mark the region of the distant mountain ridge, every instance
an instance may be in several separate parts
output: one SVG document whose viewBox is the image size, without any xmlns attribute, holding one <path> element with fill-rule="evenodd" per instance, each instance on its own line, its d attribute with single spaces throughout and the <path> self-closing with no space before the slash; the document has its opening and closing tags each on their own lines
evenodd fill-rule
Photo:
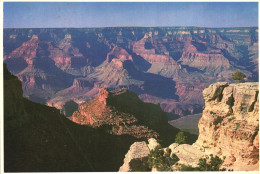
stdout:
<svg viewBox="0 0 260 174">
<path fill-rule="evenodd" d="M 11 72 L 18 76 L 23 83 L 24 95 L 34 101 L 40 102 L 63 110 L 65 114 L 67 103 L 73 102 L 80 105 L 94 98 L 98 93 L 99 87 L 105 87 L 110 89 L 127 88 L 137 93 L 140 98 L 146 102 L 160 103 L 162 109 L 171 114 L 181 116 L 201 112 L 204 104 L 203 98 L 201 94 L 202 90 L 212 83 L 219 81 L 232 81 L 231 74 L 238 69 L 247 75 L 247 81 L 258 81 L 258 27 L 224 28 L 182 27 L 109 27 L 107 28 L 50 28 L 18 29 L 4 29 L 4 60 Z"/>
</svg>

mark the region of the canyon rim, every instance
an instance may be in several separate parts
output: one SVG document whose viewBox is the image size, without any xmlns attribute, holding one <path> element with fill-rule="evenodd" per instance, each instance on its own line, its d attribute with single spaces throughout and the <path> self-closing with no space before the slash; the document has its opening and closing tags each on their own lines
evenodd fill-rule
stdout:
<svg viewBox="0 0 260 174">
<path fill-rule="evenodd" d="M 259 171 L 259 84 L 258 1 L 255 2 L 75 2 L 3 2 L 4 21 L 3 32 L 3 62 L 4 72 L 3 145 L 4 161 L 3 172 L 81 172 L 134 171 L 217 171 L 221 170 L 244 171 Z M 241 74 L 240 78 L 234 78 L 234 73 Z"/>
</svg>

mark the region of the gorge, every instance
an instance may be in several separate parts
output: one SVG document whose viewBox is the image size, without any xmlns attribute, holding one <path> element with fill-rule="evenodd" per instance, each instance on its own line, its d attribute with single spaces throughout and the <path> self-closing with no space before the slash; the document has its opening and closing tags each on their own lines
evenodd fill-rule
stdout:
<svg viewBox="0 0 260 174">
<path fill-rule="evenodd" d="M 171 154 L 175 154 L 179 159 L 178 165 L 189 165 L 193 167 L 197 165 L 200 158 L 213 154 L 225 158 L 222 167 L 237 171 L 250 171 L 259 169 L 259 115 L 258 62 L 258 27 L 213 28 L 193 27 L 107 27 L 103 28 L 8 28 L 4 29 L 4 113 L 5 172 L 65 172 L 110 171 L 149 171 L 154 170 L 147 167 L 147 158 L 151 150 L 157 146 L 166 151 L 171 150 Z M 190 116 L 196 114 L 199 132 L 195 123 L 185 128 L 168 124 L 169 120 L 178 118 L 182 120 L 194 122 Z M 238 70 L 246 74 L 245 83 L 233 83 L 232 74 Z M 181 128 L 188 132 L 184 133 L 187 138 L 187 144 L 178 144 L 173 142 Z M 179 170 L 174 165 L 171 170 Z M 143 169 L 142 164 L 146 165 Z"/>
<path fill-rule="evenodd" d="M 173 27 L 110 27 L 105 28 L 82 28 L 78 29 L 62 28 L 4 29 L 4 60 L 10 71 L 22 81 L 24 96 L 33 101 L 55 107 L 70 117 L 73 112 L 65 113 L 70 107 L 70 103 L 80 105 L 91 100 L 97 96 L 99 87 L 113 89 L 126 88 L 138 94 L 139 98 L 145 102 L 160 103 L 161 108 L 169 114 L 170 118 L 177 118 L 181 116 L 202 112 L 204 105 L 202 90 L 211 84 L 220 81 L 233 82 L 231 74 L 237 70 L 242 71 L 246 76 L 248 81 L 258 81 L 258 29 L 255 27 L 231 28 Z"/>
</svg>

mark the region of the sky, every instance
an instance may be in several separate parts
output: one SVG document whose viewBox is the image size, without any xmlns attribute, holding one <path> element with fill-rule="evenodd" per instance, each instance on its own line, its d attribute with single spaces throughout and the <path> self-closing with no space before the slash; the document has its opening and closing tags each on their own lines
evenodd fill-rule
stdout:
<svg viewBox="0 0 260 174">
<path fill-rule="evenodd" d="M 39 28 L 74 27 L 78 28 L 89 27 L 107 27 L 130 26 L 141 26 L 145 27 L 164 26 L 187 26 L 210 27 L 241 27 L 258 26 L 258 2 L 173 2 L 99 2 L 17 2 L 4 2 L 4 28 Z"/>
</svg>

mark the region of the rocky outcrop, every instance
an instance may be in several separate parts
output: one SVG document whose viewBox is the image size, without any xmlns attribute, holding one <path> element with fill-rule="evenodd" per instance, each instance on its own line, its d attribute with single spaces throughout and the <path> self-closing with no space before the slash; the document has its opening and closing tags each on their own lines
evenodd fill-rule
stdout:
<svg viewBox="0 0 260 174">
<path fill-rule="evenodd" d="M 95 128 L 99 127 L 103 128 L 108 132 L 114 135 L 130 135 L 136 138 L 147 139 L 151 138 L 155 138 L 160 140 L 162 144 L 167 144 L 171 143 L 174 139 L 179 130 L 169 124 L 168 123 L 166 113 L 162 111 L 162 110 L 158 104 L 146 103 L 140 100 L 136 94 L 125 88 L 116 90 L 108 90 L 107 88 L 101 87 L 98 91 L 97 95 L 94 99 L 89 102 L 81 104 L 78 110 L 73 113 L 72 117 L 72 121 L 82 125 L 88 125 Z M 194 143 L 195 135 L 188 135 Z M 151 148 L 157 145 L 153 144 Z M 76 100 L 75 102 L 79 104 Z"/>
<path fill-rule="evenodd" d="M 195 144 L 205 148 L 205 152 L 227 157 L 223 166 L 237 170 L 247 170 L 247 167 L 254 166 L 258 169 L 259 151 L 259 147 L 257 143 L 253 143 L 258 141 L 259 123 L 259 94 L 258 83 L 251 83 L 229 84 L 225 82 L 222 82 L 213 84 L 203 91 L 203 95 L 205 100 L 205 108 L 202 117 L 199 122 L 199 137 Z"/>
<path fill-rule="evenodd" d="M 11 52 L 7 57 L 6 55 L 4 59 L 21 58 L 23 58 L 26 62 L 27 64 L 31 64 L 31 59 L 36 57 L 37 47 L 38 49 L 39 40 L 37 35 L 33 35 L 29 41 L 25 42 L 19 47 Z"/>
<path fill-rule="evenodd" d="M 57 47 L 53 46 L 50 42 L 48 45 L 48 49 L 50 53 L 49 57 L 54 61 L 56 66 L 66 71 L 72 68 L 79 68 L 83 67 L 87 65 L 88 61 L 83 55 L 83 54 L 79 52 L 79 49 L 72 46 L 71 41 L 71 36 L 70 34 L 66 34 L 63 40 L 61 40 L 57 46 L 59 47 Z"/>
<path fill-rule="evenodd" d="M 199 136 L 197 141 L 193 145 L 172 143 L 169 147 L 163 149 L 165 152 L 170 150 L 171 154 L 175 154 L 179 159 L 178 163 L 171 167 L 174 170 L 179 170 L 178 166 L 181 164 L 197 167 L 200 158 L 210 156 L 210 154 L 216 155 L 225 160 L 221 167 L 227 170 L 242 171 L 246 171 L 259 170 L 259 94 L 258 83 L 248 83 L 230 84 L 226 82 L 219 82 L 211 85 L 203 91 L 203 96 L 205 100 L 205 108 L 198 125 L 199 129 Z M 152 139 L 148 141 L 151 142 L 157 146 L 156 140 Z M 149 145 L 150 150 L 154 148 L 154 146 Z"/>
<path fill-rule="evenodd" d="M 197 167 L 198 165 L 199 159 L 204 157 L 207 156 L 204 152 L 197 148 L 191 145 L 174 143 L 169 146 L 165 148 L 162 148 L 160 144 L 153 138 L 152 138 L 147 141 L 150 143 L 146 144 L 143 140 L 143 142 L 136 142 L 132 144 L 128 152 L 125 156 L 124 162 L 122 166 L 120 167 L 119 172 L 141 171 L 157 171 L 157 169 L 156 168 L 150 169 L 148 167 L 148 156 L 153 149 L 158 148 L 164 151 L 164 153 L 170 153 L 171 157 L 174 153 L 179 159 L 178 163 L 173 166 L 172 165 L 172 170 L 177 170 L 176 166 L 181 164 L 185 165 L 189 165 L 193 167 Z"/>
<path fill-rule="evenodd" d="M 151 137 L 148 141 L 148 147 L 150 151 L 155 149 L 156 148 L 161 148 L 161 146 L 157 141 L 156 139 L 152 138 Z"/>
<path fill-rule="evenodd" d="M 146 35 L 145 34 L 144 38 L 136 42 L 134 42 L 133 47 L 133 52 L 140 56 L 152 65 L 148 71 L 148 72 L 155 74 L 159 74 L 166 77 L 173 77 L 177 72 L 181 71 L 181 65 L 176 62 L 173 58 L 169 56 L 169 53 L 165 53 L 161 54 L 156 53 L 155 49 L 147 49 L 145 48 L 145 44 L 147 41 Z"/>
<path fill-rule="evenodd" d="M 92 84 L 90 82 L 83 78 L 76 78 L 78 79 L 74 79 L 73 83 L 73 87 L 82 89 L 88 87 L 92 86 Z"/>
<path fill-rule="evenodd" d="M 217 51 L 213 51 L 205 53 L 201 53 L 195 52 L 196 53 L 184 52 L 182 55 L 182 59 L 181 57 L 180 62 L 181 60 L 183 65 L 187 65 L 198 69 L 203 70 L 218 72 L 221 70 L 225 69 L 225 70 L 230 68 L 231 66 L 227 58 L 224 57 L 219 50 Z"/>
<path fill-rule="evenodd" d="M 109 62 L 114 58 L 116 58 L 122 61 L 128 60 L 133 61 L 132 56 L 124 49 L 120 47 L 115 46 L 112 51 L 107 54 L 106 61 Z"/>
<path fill-rule="evenodd" d="M 144 141 L 142 142 L 136 142 L 133 144 L 131 146 L 127 154 L 125 155 L 124 164 L 120 167 L 119 172 L 123 172 L 140 171 L 148 171 L 149 169 L 147 164 L 148 156 L 150 152 L 150 151 L 146 143 Z"/>
<path fill-rule="evenodd" d="M 119 96 L 128 93 L 126 89 L 121 90 L 117 91 L 109 91 L 105 88 L 100 88 L 99 91 L 98 96 L 90 102 L 80 106 L 78 111 L 74 112 L 72 116 L 72 121 L 77 122 L 75 123 L 86 125 L 90 125 L 93 127 L 99 127 L 105 125 L 111 126 L 110 133 L 117 135 L 128 134 L 138 138 L 145 138 L 158 137 L 158 133 L 148 128 L 147 126 L 138 124 L 138 120 L 136 116 L 130 113 L 122 111 L 117 109 L 118 106 L 114 105 L 108 104 L 108 100 L 109 100 L 115 96 Z"/>
<path fill-rule="evenodd" d="M 176 154 L 180 159 L 179 163 L 193 165 L 194 167 L 200 157 L 212 154 L 220 156 L 221 158 L 225 158 L 222 168 L 230 169 L 237 171 L 259 170 L 259 94 L 258 83 L 248 83 L 230 84 L 226 82 L 219 82 L 211 85 L 203 91 L 203 96 L 205 100 L 205 107 L 201 118 L 198 125 L 199 129 L 199 136 L 197 141 L 192 146 L 188 145 L 180 145 L 176 148 L 172 149 L 172 152 Z M 186 147 L 190 150 L 185 150 Z M 185 153 L 184 157 L 181 156 Z"/>
<path fill-rule="evenodd" d="M 175 154 L 179 159 L 178 164 L 189 165 L 193 167 L 197 167 L 199 162 L 199 159 L 207 156 L 202 150 L 198 148 L 188 144 L 180 144 L 174 143 L 167 148 L 171 150 L 171 155 Z"/>
</svg>

